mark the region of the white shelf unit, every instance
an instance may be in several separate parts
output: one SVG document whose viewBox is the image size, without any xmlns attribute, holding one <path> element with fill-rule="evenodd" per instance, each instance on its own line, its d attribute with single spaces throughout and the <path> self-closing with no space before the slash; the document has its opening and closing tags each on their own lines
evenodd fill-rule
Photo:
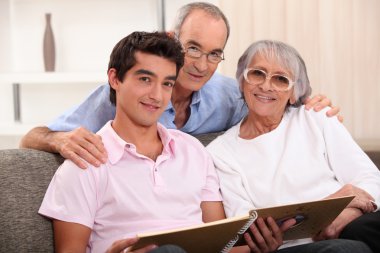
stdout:
<svg viewBox="0 0 380 253">
<path fill-rule="evenodd" d="M 99 82 L 97 83 L 103 82 L 107 80 L 107 76 L 106 71 L 102 72 L 45 72 L 23 73 L 0 73 L 0 83 L 18 83 L 27 85 L 34 84 L 44 84 L 65 83 L 69 84 L 86 83 L 94 83 Z"/>
<path fill-rule="evenodd" d="M 61 84 L 77 86 L 79 84 L 93 84 L 97 85 L 107 83 L 107 77 L 106 73 L 96 72 L 81 73 L 59 72 L 44 72 L 40 73 L 14 73 L 0 74 L 0 83 L 7 84 L 7 85 L 11 84 L 13 93 L 13 105 L 14 121 L 17 123 L 22 123 L 21 106 L 22 101 L 21 98 L 22 87 L 26 85 L 42 85 L 40 84 L 56 85 Z"/>
</svg>

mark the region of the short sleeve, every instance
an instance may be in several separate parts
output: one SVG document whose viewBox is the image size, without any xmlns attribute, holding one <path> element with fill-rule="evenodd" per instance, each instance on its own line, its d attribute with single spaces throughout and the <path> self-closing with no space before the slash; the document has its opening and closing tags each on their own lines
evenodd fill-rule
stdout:
<svg viewBox="0 0 380 253">
<path fill-rule="evenodd" d="M 206 159 L 207 166 L 206 164 L 207 169 L 206 174 L 207 172 L 206 179 L 206 183 L 203 189 L 202 190 L 202 201 L 222 201 L 222 198 L 220 193 L 219 180 L 213 163 L 211 158 L 207 153 L 207 161 Z"/>
<path fill-rule="evenodd" d="M 85 170 L 81 169 L 69 160 L 66 160 L 58 169 L 50 183 L 38 213 L 50 218 L 68 222 L 79 223 L 92 229 L 94 222 L 97 205 L 96 186 L 96 181 L 95 176 L 93 173 L 94 168 L 91 167 Z"/>
</svg>

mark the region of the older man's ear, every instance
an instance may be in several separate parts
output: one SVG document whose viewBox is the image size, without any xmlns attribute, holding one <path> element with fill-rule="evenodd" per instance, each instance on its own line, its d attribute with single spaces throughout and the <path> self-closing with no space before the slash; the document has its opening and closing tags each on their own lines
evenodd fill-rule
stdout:
<svg viewBox="0 0 380 253">
<path fill-rule="evenodd" d="M 175 36 L 175 35 L 174 31 L 167 31 L 166 33 L 169 37 L 174 38 Z"/>
</svg>

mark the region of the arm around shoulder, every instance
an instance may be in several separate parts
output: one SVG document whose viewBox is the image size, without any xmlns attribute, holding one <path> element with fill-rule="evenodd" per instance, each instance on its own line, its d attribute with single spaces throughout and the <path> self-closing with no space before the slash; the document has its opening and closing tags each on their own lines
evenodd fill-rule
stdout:
<svg viewBox="0 0 380 253">
<path fill-rule="evenodd" d="M 58 132 L 54 132 L 49 129 L 48 127 L 44 126 L 40 127 L 36 127 L 30 130 L 21 140 L 20 145 L 19 143 L 20 148 L 27 148 L 40 150 L 49 152 L 58 153 L 57 145 L 55 145 L 55 138 Z"/>
<path fill-rule="evenodd" d="M 99 166 L 107 160 L 107 154 L 100 136 L 93 133 L 83 127 L 79 127 L 69 132 L 64 132 L 52 131 L 47 127 L 36 127 L 29 131 L 22 139 L 20 145 L 21 148 L 30 148 L 49 152 L 58 153 L 64 157 L 64 158 L 72 160 L 76 165 L 83 169 L 87 168 L 87 162 L 97 167 Z"/>
</svg>

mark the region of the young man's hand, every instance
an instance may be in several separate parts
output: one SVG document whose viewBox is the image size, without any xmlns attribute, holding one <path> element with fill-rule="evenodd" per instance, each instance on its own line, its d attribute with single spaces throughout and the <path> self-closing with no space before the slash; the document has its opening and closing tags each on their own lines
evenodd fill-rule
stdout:
<svg viewBox="0 0 380 253">
<path fill-rule="evenodd" d="M 312 108 L 317 112 L 328 106 L 332 108 L 326 112 L 327 117 L 337 116 L 339 121 L 343 123 L 343 116 L 339 115 L 338 114 L 340 110 L 340 108 L 336 106 L 333 106 L 331 100 L 324 95 L 319 94 L 321 95 L 316 95 L 311 98 L 310 97 L 308 98 L 304 101 L 305 107 L 308 110 Z"/>
<path fill-rule="evenodd" d="M 158 247 L 155 245 L 149 245 L 145 247 L 135 251 L 125 251 L 126 249 L 134 244 L 138 241 L 138 240 L 137 236 L 136 238 L 131 238 L 119 240 L 114 242 L 111 246 L 106 252 L 107 253 L 118 253 L 125 252 L 142 253 L 146 253 Z"/>
</svg>

